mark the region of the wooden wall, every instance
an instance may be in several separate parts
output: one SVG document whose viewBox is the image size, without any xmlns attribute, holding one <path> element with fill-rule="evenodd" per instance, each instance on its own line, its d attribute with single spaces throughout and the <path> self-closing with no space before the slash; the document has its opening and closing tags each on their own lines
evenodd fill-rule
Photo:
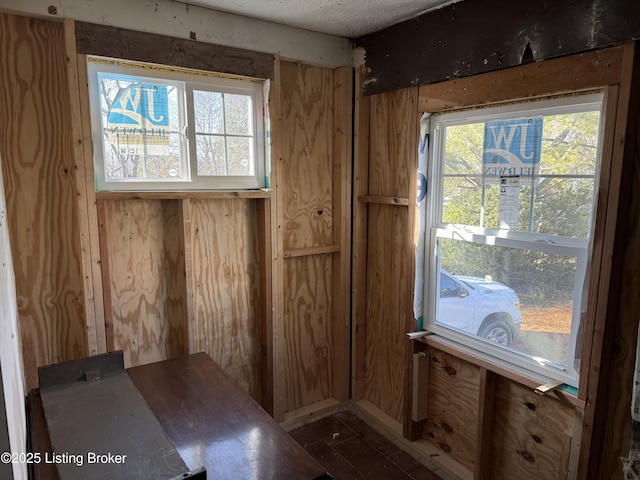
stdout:
<svg viewBox="0 0 640 480">
<path fill-rule="evenodd" d="M 195 351 L 205 351 L 257 400 L 261 399 L 260 352 L 260 337 L 261 333 L 259 241 L 261 237 L 258 230 L 258 201 L 249 199 L 191 200 L 191 241 L 194 300 L 195 332 Z"/>
<path fill-rule="evenodd" d="M 75 181 L 75 163 L 64 32 L 62 24 L 29 18 L 0 14 L 0 55 L 2 62 L 0 73 L 0 153 L 4 174 L 4 184 L 7 200 L 7 219 L 13 252 L 13 257 L 27 388 L 37 385 L 36 367 L 81 357 L 87 354 L 84 314 L 84 300 L 76 198 L 78 187 Z"/>
<path fill-rule="evenodd" d="M 360 88 L 366 81 L 366 71 L 359 71 L 355 113 L 354 235 L 353 340 L 353 397 L 364 410 L 383 417 L 385 422 L 403 422 L 404 434 L 415 449 L 458 479 L 565 479 L 618 478 L 625 442 L 628 438 L 630 391 L 637 325 L 630 306 L 636 309 L 638 297 L 623 279 L 636 276 L 622 259 L 637 257 L 637 221 L 627 219 L 628 212 L 619 213 L 623 201 L 636 211 L 637 155 L 638 96 L 632 94 L 639 63 L 633 43 L 453 81 L 366 96 Z M 557 391 L 543 396 L 533 392 L 544 380 L 431 335 L 414 343 L 405 340 L 405 332 L 412 330 L 413 230 L 415 184 L 411 184 L 417 151 L 417 121 L 421 114 L 593 89 L 604 89 L 606 110 L 591 269 L 580 382 L 577 395 Z M 617 366 L 603 377 L 602 368 L 609 368 L 609 358 Z M 418 378 L 429 378 L 413 384 L 414 364 Z M 607 424 L 611 418 L 621 429 Z M 606 445 L 599 432 L 606 432 Z M 619 371 L 625 379 L 616 380 Z"/>
<path fill-rule="evenodd" d="M 349 312 L 348 307 L 349 285 L 350 181 L 351 105 L 352 77 L 348 69 L 334 69 L 284 62 L 280 62 L 281 117 L 279 122 L 281 143 L 278 170 L 279 237 L 282 247 L 282 269 L 283 310 L 276 334 L 278 340 L 277 359 L 278 397 L 279 413 L 295 417 L 301 410 L 332 401 L 336 403 L 347 399 L 349 371 L 348 340 Z"/>
<path fill-rule="evenodd" d="M 404 336 L 410 328 L 414 269 L 412 252 L 414 216 L 410 204 L 415 202 L 415 171 L 417 167 L 417 140 L 418 136 L 417 89 L 408 89 L 374 96 L 369 99 L 360 98 L 359 107 L 369 112 L 366 139 L 357 139 L 360 158 L 364 149 L 366 158 L 359 160 L 356 169 L 356 204 L 354 215 L 357 220 L 354 229 L 356 245 L 354 253 L 355 261 L 354 278 L 361 280 L 354 285 L 356 324 L 354 363 L 365 368 L 355 370 L 354 398 L 368 400 L 397 421 L 402 421 L 403 411 L 405 362 L 404 357 Z"/>
<path fill-rule="evenodd" d="M 204 350 L 279 420 L 294 420 L 327 407 L 336 408 L 349 397 L 349 325 L 352 104 L 353 77 L 349 68 L 334 69 L 282 62 L 258 53 L 260 77 L 271 79 L 272 150 L 271 191 L 128 194 L 95 191 L 86 74 L 86 54 L 97 53 L 126 58 L 130 50 L 126 39 L 135 38 L 140 51 L 153 55 L 155 38 L 138 32 L 117 31 L 109 43 L 96 41 L 105 30 L 85 23 L 76 31 L 73 21 L 58 23 L 2 14 L 0 44 L 3 60 L 0 114 L 0 138 L 7 196 L 7 217 L 12 241 L 27 387 L 37 386 L 36 367 L 106 351 L 123 350 L 128 367 Z M 251 53 L 211 46 L 205 68 L 246 69 Z M 182 42 L 186 54 L 169 60 L 179 65 L 207 54 L 207 48 L 197 42 Z"/>
</svg>

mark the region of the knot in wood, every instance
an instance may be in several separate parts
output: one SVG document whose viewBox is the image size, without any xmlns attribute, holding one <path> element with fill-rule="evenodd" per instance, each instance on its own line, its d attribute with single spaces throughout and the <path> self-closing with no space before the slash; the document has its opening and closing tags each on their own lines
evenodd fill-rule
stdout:
<svg viewBox="0 0 640 480">
<path fill-rule="evenodd" d="M 450 453 L 452 449 L 451 448 L 450 446 L 446 444 L 441 442 L 440 444 L 439 442 L 439 447 L 446 453 Z"/>
<path fill-rule="evenodd" d="M 535 462 L 535 458 L 530 452 L 526 451 L 517 451 L 517 453 L 523 457 L 527 462 L 533 463 Z"/>
<path fill-rule="evenodd" d="M 456 369 L 448 365 L 444 367 L 444 369 L 448 375 L 452 376 L 456 375 L 457 371 Z"/>
</svg>

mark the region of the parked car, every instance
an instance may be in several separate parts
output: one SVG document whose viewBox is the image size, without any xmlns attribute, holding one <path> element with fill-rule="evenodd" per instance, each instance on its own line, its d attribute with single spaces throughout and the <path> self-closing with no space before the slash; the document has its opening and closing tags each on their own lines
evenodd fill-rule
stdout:
<svg viewBox="0 0 640 480">
<path fill-rule="evenodd" d="M 437 322 L 506 346 L 511 345 L 520 330 L 521 318 L 519 299 L 514 290 L 502 283 L 493 281 L 490 277 L 483 278 L 468 276 L 457 276 L 441 269 L 440 276 L 440 296 Z"/>
</svg>

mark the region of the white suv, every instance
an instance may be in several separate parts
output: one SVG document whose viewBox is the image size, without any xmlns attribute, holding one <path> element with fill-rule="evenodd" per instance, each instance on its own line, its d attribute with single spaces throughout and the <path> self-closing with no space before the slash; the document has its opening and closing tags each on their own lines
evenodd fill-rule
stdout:
<svg viewBox="0 0 640 480">
<path fill-rule="evenodd" d="M 462 276 L 455 276 L 444 270 L 440 271 L 440 286 L 439 311 L 436 318 L 438 323 L 475 335 L 506 346 L 511 344 L 520 330 L 521 318 L 519 299 L 514 290 L 501 283 L 492 281 L 490 277 L 483 279 L 478 277 Z"/>
</svg>

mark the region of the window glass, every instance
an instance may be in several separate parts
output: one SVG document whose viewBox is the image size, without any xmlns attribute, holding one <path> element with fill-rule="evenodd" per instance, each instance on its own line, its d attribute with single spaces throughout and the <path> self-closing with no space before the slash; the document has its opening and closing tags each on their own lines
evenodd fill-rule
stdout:
<svg viewBox="0 0 640 480">
<path fill-rule="evenodd" d="M 265 186 L 263 115 L 263 83 L 255 81 L 225 78 L 201 73 L 169 70 L 161 67 L 90 56 L 88 64 L 96 179 L 97 190 L 151 190 L 230 189 L 260 188 Z"/>
<path fill-rule="evenodd" d="M 577 374 L 574 364 L 577 334 L 581 316 L 580 307 L 589 249 L 600 141 L 601 93 L 511 106 L 432 116 L 431 177 L 432 187 L 428 212 L 432 255 L 427 270 L 432 280 L 427 292 L 431 305 L 429 325 L 435 332 L 508 361 L 577 385 Z"/>
</svg>

